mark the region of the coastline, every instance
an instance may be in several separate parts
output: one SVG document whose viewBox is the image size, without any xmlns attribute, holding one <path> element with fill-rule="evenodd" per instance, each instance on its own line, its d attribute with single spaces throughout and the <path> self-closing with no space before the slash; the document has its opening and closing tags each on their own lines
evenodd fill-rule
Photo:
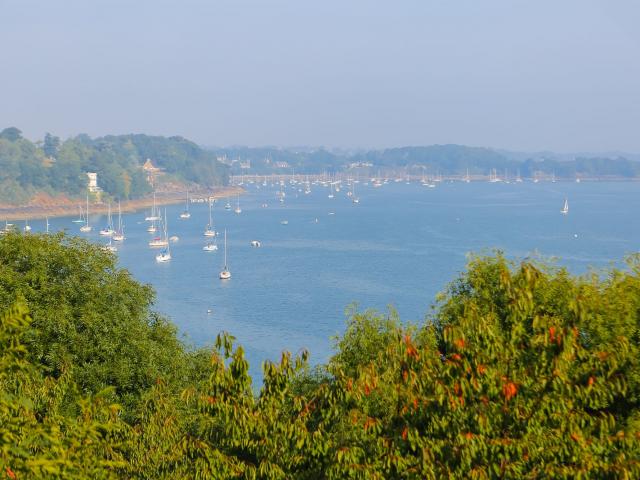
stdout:
<svg viewBox="0 0 640 480">
<path fill-rule="evenodd" d="M 14 221 L 61 217 L 78 215 L 78 205 L 85 206 L 82 200 L 63 199 L 59 204 L 38 205 L 37 203 L 21 206 L 0 206 L 0 221 Z M 228 186 L 211 189 L 198 190 L 190 193 L 190 198 L 210 198 L 219 199 L 243 194 L 245 190 L 239 187 Z M 185 203 L 185 191 L 174 192 L 156 193 L 156 206 Z M 129 200 L 121 202 L 121 212 L 132 212 L 151 207 L 153 203 L 153 197 L 145 197 L 139 199 Z M 108 203 L 90 203 L 90 214 L 106 214 L 108 210 Z M 118 206 L 112 205 L 112 212 Z"/>
</svg>

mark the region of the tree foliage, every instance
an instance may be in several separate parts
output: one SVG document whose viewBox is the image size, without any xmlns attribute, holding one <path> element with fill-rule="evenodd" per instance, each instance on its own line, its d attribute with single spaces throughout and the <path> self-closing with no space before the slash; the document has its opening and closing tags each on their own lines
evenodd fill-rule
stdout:
<svg viewBox="0 0 640 480">
<path fill-rule="evenodd" d="M 0 466 L 9 478 L 158 478 L 235 479 L 637 478 L 640 474 L 640 371 L 639 367 L 640 259 L 630 257 L 627 269 L 575 278 L 563 269 L 530 261 L 511 263 L 501 255 L 472 258 L 466 272 L 448 286 L 423 325 L 404 325 L 395 312 L 351 311 L 345 334 L 336 341 L 336 353 L 327 364 L 311 370 L 304 354 L 294 357 L 285 352 L 278 363 L 265 362 L 262 387 L 255 392 L 243 351 L 229 334 L 220 334 L 211 352 L 186 350 L 164 324 L 161 342 L 149 317 L 149 292 L 113 266 L 113 259 L 82 242 L 62 237 L 9 236 L 0 240 L 0 259 L 12 266 L 1 273 L 0 291 L 6 311 L 0 321 Z M 148 335 L 146 348 L 135 348 L 117 333 L 118 324 L 137 329 L 136 337 Z M 90 382 L 75 370 L 76 362 L 84 362 L 83 349 L 90 349 L 96 369 Z M 172 362 L 165 368 L 155 367 L 153 382 L 131 380 L 161 361 Z M 64 368 L 55 370 L 44 350 L 67 360 Z M 62 258 L 48 267 L 40 256 L 48 250 Z M 96 346 L 85 344 L 82 330 L 86 325 Z M 74 294 L 77 280 L 87 285 L 87 294 Z M 62 339 L 75 344 L 58 353 Z M 125 393 L 135 391 L 136 402 L 128 402 Z M 147 351 L 167 348 L 167 357 Z M 92 289 L 94 284 L 103 285 L 103 292 Z M 130 390 L 120 385 L 126 377 Z"/>
<path fill-rule="evenodd" d="M 177 179 L 208 186 L 215 186 L 227 184 L 227 168 L 215 159 L 215 155 L 202 149 L 194 143 L 180 137 L 163 137 L 140 135 L 107 136 L 93 139 L 84 134 L 61 141 L 58 137 L 46 133 L 42 147 L 22 137 L 20 130 L 12 127 L 0 131 L 0 200 L 23 202 L 36 191 L 45 191 L 49 193 L 64 193 L 71 196 L 83 195 L 87 186 L 86 172 L 97 172 L 99 186 L 110 196 L 123 199 L 136 198 L 149 193 L 151 188 L 141 167 L 148 158 L 155 164 Z"/>
</svg>

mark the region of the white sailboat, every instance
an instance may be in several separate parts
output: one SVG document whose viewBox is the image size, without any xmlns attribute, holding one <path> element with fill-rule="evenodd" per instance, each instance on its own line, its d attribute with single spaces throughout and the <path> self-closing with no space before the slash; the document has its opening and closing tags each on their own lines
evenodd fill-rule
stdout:
<svg viewBox="0 0 640 480">
<path fill-rule="evenodd" d="M 162 263 L 167 262 L 171 260 L 171 256 L 169 243 L 168 238 L 168 228 L 167 223 L 166 208 L 165 213 L 163 225 L 164 233 L 164 240 L 166 245 L 165 249 L 161 252 L 155 257 L 157 262 Z"/>
<path fill-rule="evenodd" d="M 45 233 L 48 234 L 49 232 L 50 225 L 48 219 L 48 217 L 45 217 L 45 226 L 46 228 Z"/>
<path fill-rule="evenodd" d="M 144 221 L 150 221 L 154 222 L 160 220 L 161 220 L 161 218 L 158 214 L 157 208 L 156 205 L 156 195 L 154 190 L 153 195 L 153 203 L 151 213 L 151 215 L 146 217 Z"/>
<path fill-rule="evenodd" d="M 109 202 L 108 207 L 108 225 L 104 228 L 100 230 L 99 234 L 102 236 L 111 236 L 114 234 L 112 218 L 111 211 L 111 206 Z"/>
<path fill-rule="evenodd" d="M 240 214 L 242 211 L 240 207 L 239 198 L 239 194 L 237 197 L 237 205 L 235 210 L 233 211 L 237 214 Z"/>
<path fill-rule="evenodd" d="M 89 196 L 87 193 L 86 204 L 86 210 L 85 223 L 86 224 L 81 227 L 80 226 L 80 231 L 84 233 L 90 232 L 92 229 L 89 222 Z"/>
<path fill-rule="evenodd" d="M 562 209 L 561 212 L 563 215 L 567 215 L 569 213 L 569 209 L 568 200 L 569 199 L 565 198 L 564 204 Z"/>
<path fill-rule="evenodd" d="M 118 241 L 119 242 L 124 241 L 125 238 L 124 233 L 124 227 L 122 221 L 121 209 L 120 200 L 118 203 L 118 225 L 116 231 L 113 233 L 112 237 L 114 241 Z"/>
<path fill-rule="evenodd" d="M 112 244 L 112 238 L 110 238 L 109 241 L 109 243 L 104 245 L 102 248 L 107 251 L 114 253 L 117 252 L 117 248 L 116 246 Z"/>
<path fill-rule="evenodd" d="M 218 250 L 218 246 L 214 243 L 212 242 L 208 242 L 203 248 L 203 250 L 209 252 Z"/>
<path fill-rule="evenodd" d="M 25 225 L 23 229 L 25 233 L 30 232 L 32 228 L 31 227 L 28 223 L 28 219 L 25 219 Z"/>
<path fill-rule="evenodd" d="M 188 189 L 186 195 L 186 199 L 185 210 L 180 214 L 180 218 L 183 219 L 188 219 L 192 216 L 191 215 L 189 211 L 189 194 Z"/>
<path fill-rule="evenodd" d="M 212 203 L 210 199 L 209 202 L 209 218 L 208 223 L 204 232 L 204 236 L 209 237 L 214 237 L 216 236 L 216 232 L 213 225 L 212 214 Z"/>
<path fill-rule="evenodd" d="M 76 219 L 72 220 L 72 223 L 85 223 L 85 220 L 83 214 L 82 207 L 79 203 L 78 207 L 79 211 L 79 217 Z"/>
<path fill-rule="evenodd" d="M 224 231 L 224 267 L 222 271 L 220 272 L 219 277 L 222 280 L 230 279 L 231 277 L 231 273 L 227 265 L 227 237 L 226 228 Z"/>
</svg>

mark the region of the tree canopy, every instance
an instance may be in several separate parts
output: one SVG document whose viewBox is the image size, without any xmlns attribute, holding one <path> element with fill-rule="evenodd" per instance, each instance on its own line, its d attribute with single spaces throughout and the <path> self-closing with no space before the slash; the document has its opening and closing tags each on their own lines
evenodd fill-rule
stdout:
<svg viewBox="0 0 640 480">
<path fill-rule="evenodd" d="M 0 298 L 5 312 L 0 318 L 0 467 L 9 478 L 193 478 L 236 479 L 611 478 L 640 477 L 640 258 L 630 257 L 627 269 L 576 277 L 561 268 L 533 261 L 511 262 L 500 255 L 472 258 L 465 273 L 448 285 L 423 324 L 403 324 L 394 312 L 351 311 L 345 333 L 336 342 L 336 354 L 324 365 L 308 366 L 305 353 L 296 357 L 284 352 L 279 363 L 265 362 L 261 389 L 254 390 L 242 349 L 229 334 L 221 333 L 209 352 L 190 350 L 175 339 L 175 332 L 165 321 L 157 325 L 150 310 L 152 293 L 115 267 L 111 256 L 82 241 L 63 237 L 9 235 L 0 239 Z M 118 333 L 120 328 L 133 328 L 138 339 L 128 339 Z M 75 292 L 80 281 L 87 292 Z"/>
<path fill-rule="evenodd" d="M 181 137 L 165 137 L 141 135 L 126 135 L 92 138 L 87 135 L 80 135 L 62 141 L 48 132 L 41 146 L 22 137 L 20 130 L 11 126 L 0 132 L 0 200 L 17 203 L 24 202 L 36 192 L 41 191 L 53 194 L 62 193 L 72 197 L 83 195 L 87 187 L 87 172 L 97 172 L 99 186 L 109 196 L 122 199 L 137 198 L 150 192 L 152 188 L 142 167 L 146 159 L 151 159 L 155 166 L 160 167 L 170 178 L 209 187 L 223 185 L 228 181 L 227 167 L 217 161 L 214 154 Z"/>
</svg>

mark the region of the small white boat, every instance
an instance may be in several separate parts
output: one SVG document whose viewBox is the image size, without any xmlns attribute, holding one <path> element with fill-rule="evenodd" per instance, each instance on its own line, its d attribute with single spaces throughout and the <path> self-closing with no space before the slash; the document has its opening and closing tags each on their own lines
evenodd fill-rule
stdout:
<svg viewBox="0 0 640 480">
<path fill-rule="evenodd" d="M 91 232 L 92 228 L 89 223 L 89 196 L 87 193 L 86 202 L 86 210 L 85 225 L 81 226 L 80 228 L 80 232 L 86 233 Z"/>
<path fill-rule="evenodd" d="M 212 203 L 213 202 L 209 201 L 209 221 L 204 232 L 204 236 L 207 237 L 215 237 L 217 234 L 214 228 L 213 229 L 212 210 Z"/>
<path fill-rule="evenodd" d="M 148 243 L 149 247 L 154 248 L 158 248 L 165 247 L 169 244 L 168 243 L 164 238 L 160 237 L 156 237 L 149 241 Z"/>
<path fill-rule="evenodd" d="M 224 235 L 224 266 L 223 270 L 219 273 L 219 278 L 222 280 L 230 279 L 231 277 L 231 273 L 227 265 L 227 237 L 226 230 L 225 228 Z"/>
<path fill-rule="evenodd" d="M 108 209 L 108 225 L 104 228 L 99 231 L 100 236 L 112 236 L 115 232 L 113 228 L 110 203 L 109 202 Z"/>
<path fill-rule="evenodd" d="M 117 247 L 112 244 L 112 240 L 110 239 L 108 244 L 103 245 L 102 248 L 106 251 L 112 252 L 113 253 L 117 252 Z"/>
<path fill-rule="evenodd" d="M 251 242 L 251 246 L 256 248 L 261 247 L 261 242 L 257 240 L 252 240 Z"/>
<path fill-rule="evenodd" d="M 183 219 L 188 219 L 192 216 L 191 215 L 189 211 L 189 193 L 187 189 L 186 199 L 185 208 L 185 210 L 180 214 L 180 218 Z"/>
<path fill-rule="evenodd" d="M 121 207 L 120 202 L 118 202 L 118 225 L 117 229 L 113 232 L 112 239 L 115 241 L 121 242 L 125 240 L 124 231 L 124 226 L 122 222 Z"/>
<path fill-rule="evenodd" d="M 32 228 L 28 223 L 28 220 L 25 220 L 25 225 L 23 229 L 25 233 L 29 232 L 33 229 Z"/>
<path fill-rule="evenodd" d="M 225 205 L 225 209 L 227 210 L 231 210 L 231 205 L 228 201 Z"/>
<path fill-rule="evenodd" d="M 151 233 L 155 233 L 157 230 L 156 226 L 152 224 L 147 228 L 147 232 Z"/>
<path fill-rule="evenodd" d="M 158 221 L 162 218 L 158 215 L 158 212 L 156 206 L 156 197 L 155 192 L 154 190 L 153 197 L 153 203 L 151 213 L 149 216 L 145 217 L 145 221 L 151 221 L 153 222 Z"/>
<path fill-rule="evenodd" d="M 168 225 L 167 221 L 166 208 L 165 210 L 163 226 L 164 236 L 163 241 L 165 242 L 166 246 L 164 250 L 155 256 L 157 262 L 162 263 L 167 262 L 171 260 L 171 256 L 169 243 L 168 238 L 168 229 L 167 231 Z"/>
<path fill-rule="evenodd" d="M 564 204 L 562 209 L 561 212 L 563 215 L 567 215 L 569 212 L 569 210 L 568 199 L 565 198 Z"/>
<path fill-rule="evenodd" d="M 171 236 L 169 239 L 170 242 L 174 242 L 174 243 L 178 241 L 179 241 L 179 237 L 174 235 L 175 236 Z"/>
<path fill-rule="evenodd" d="M 216 244 L 212 243 L 207 243 L 203 248 L 203 250 L 209 252 L 216 251 L 218 250 L 218 246 Z"/>
<path fill-rule="evenodd" d="M 288 225 L 288 220 L 283 220 L 279 223 L 281 223 L 281 225 Z"/>
<path fill-rule="evenodd" d="M 157 262 L 162 263 L 170 261 L 172 257 L 168 249 L 168 248 L 159 253 L 156 257 L 155 256 Z"/>
<path fill-rule="evenodd" d="M 80 205 L 78 205 L 79 209 L 79 217 L 76 219 L 72 220 L 72 223 L 85 223 L 85 221 L 82 210 L 82 206 Z"/>
<path fill-rule="evenodd" d="M 237 206 L 235 210 L 233 211 L 237 214 L 240 214 L 242 211 L 240 207 L 239 199 L 239 195 L 238 194 L 237 201 Z"/>
</svg>

